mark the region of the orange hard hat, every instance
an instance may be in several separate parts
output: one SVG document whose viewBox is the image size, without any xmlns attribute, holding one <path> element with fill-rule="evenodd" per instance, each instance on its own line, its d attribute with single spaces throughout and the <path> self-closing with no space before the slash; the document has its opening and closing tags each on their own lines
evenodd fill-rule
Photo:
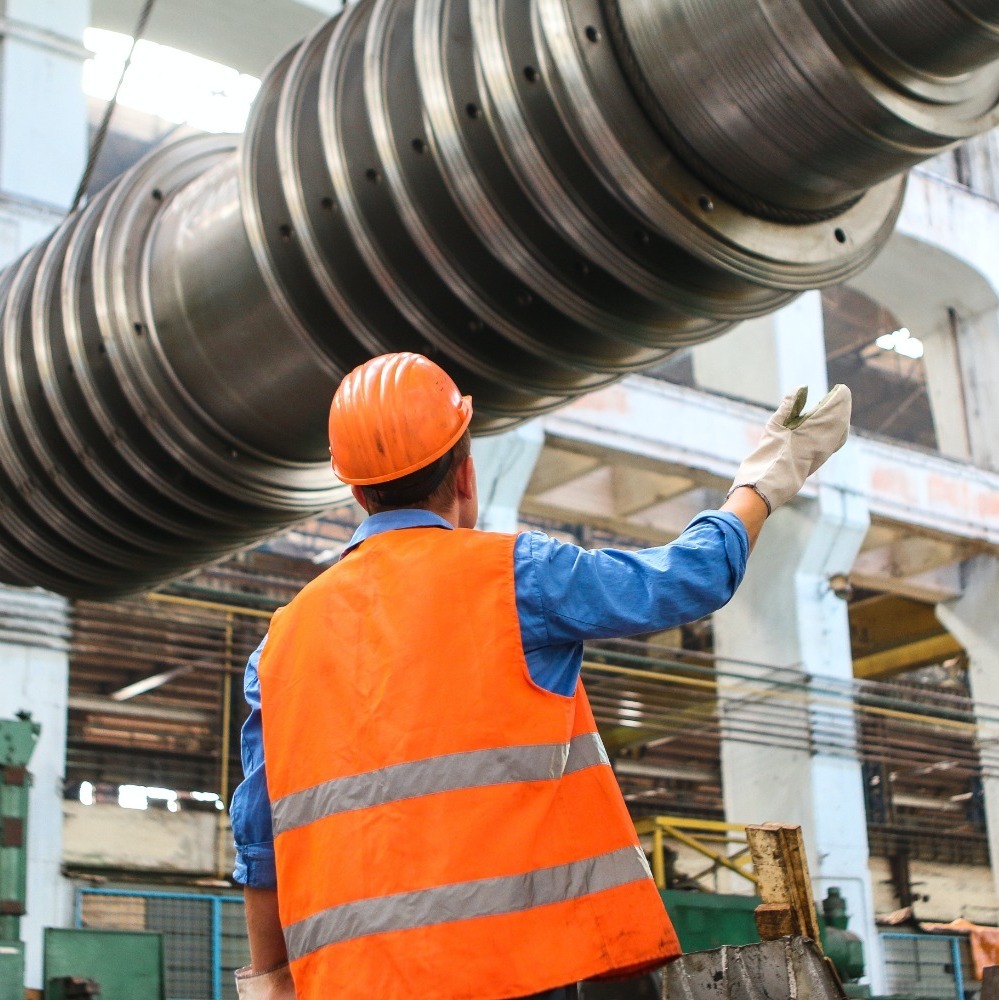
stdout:
<svg viewBox="0 0 999 1000">
<path fill-rule="evenodd" d="M 339 480 L 351 485 L 366 486 L 391 482 L 423 469 L 449 452 L 462 436 L 472 417 L 472 397 L 462 395 L 448 374 L 428 358 L 414 353 L 394 353 L 376 357 L 355 369 L 345 377 L 334 396 L 329 417 L 329 435 L 333 469 Z"/>
</svg>

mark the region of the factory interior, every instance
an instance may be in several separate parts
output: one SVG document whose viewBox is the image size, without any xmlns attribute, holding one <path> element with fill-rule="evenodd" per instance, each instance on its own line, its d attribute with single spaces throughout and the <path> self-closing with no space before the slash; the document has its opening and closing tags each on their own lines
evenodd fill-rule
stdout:
<svg viewBox="0 0 999 1000">
<path fill-rule="evenodd" d="M 587 643 L 581 673 L 609 759 L 686 952 L 749 942 L 757 897 L 745 825 L 800 824 L 816 907 L 840 936 L 847 996 L 979 1000 L 983 967 L 999 962 L 999 134 L 999 6 L 992 0 L 909 0 L 871 5 L 789 0 L 771 25 L 762 0 L 357 0 L 55 0 L 5 0 L 0 18 L 0 742 L 0 1000 L 94 995 L 132 1000 L 235 1000 L 234 972 L 250 960 L 227 806 L 242 777 L 243 669 L 275 611 L 338 559 L 365 514 L 329 470 L 325 415 L 339 376 L 382 349 L 428 352 L 477 400 L 473 442 L 484 531 L 540 531 L 587 548 L 641 549 L 673 541 L 698 512 L 721 506 L 739 463 L 782 396 L 802 384 L 814 401 L 839 382 L 853 391 L 851 440 L 765 527 L 737 596 L 716 614 L 664 633 Z M 761 82 L 757 99 L 738 102 L 740 71 Z M 96 978 L 100 994 L 72 993 L 67 977 Z"/>
</svg>

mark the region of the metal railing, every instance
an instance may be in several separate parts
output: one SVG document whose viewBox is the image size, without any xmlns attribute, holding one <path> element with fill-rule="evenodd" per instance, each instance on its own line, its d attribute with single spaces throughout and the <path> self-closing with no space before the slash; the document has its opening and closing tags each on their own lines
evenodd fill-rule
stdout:
<svg viewBox="0 0 999 1000">
<path fill-rule="evenodd" d="M 881 934 L 884 949 L 887 991 L 890 995 L 923 1000 L 968 1000 L 965 989 L 964 963 L 962 949 L 966 946 L 964 937 L 956 936 L 890 932 Z"/>
<path fill-rule="evenodd" d="M 656 816 L 637 820 L 635 826 L 640 837 L 652 835 L 652 870 L 657 887 L 661 890 L 668 888 L 665 841 L 671 839 L 686 846 L 707 858 L 711 863 L 708 868 L 690 877 L 691 881 L 698 882 L 724 868 L 755 884 L 758 880 L 752 869 L 745 829 L 743 825 L 673 816 Z M 731 845 L 737 847 L 733 853 L 728 853 Z"/>
<path fill-rule="evenodd" d="M 237 1000 L 233 971 L 249 962 L 242 897 L 234 894 L 206 894 L 138 889 L 78 888 L 76 898 L 75 927 L 160 932 L 164 937 L 166 1000 Z"/>
</svg>

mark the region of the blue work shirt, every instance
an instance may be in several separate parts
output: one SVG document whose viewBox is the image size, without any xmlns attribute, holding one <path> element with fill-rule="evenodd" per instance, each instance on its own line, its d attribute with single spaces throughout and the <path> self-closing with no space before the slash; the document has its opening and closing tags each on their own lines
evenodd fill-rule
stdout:
<svg viewBox="0 0 999 1000">
<path fill-rule="evenodd" d="M 732 513 L 711 511 L 700 514 L 672 544 L 633 552 L 611 549 L 587 550 L 535 531 L 519 534 L 514 547 L 515 594 L 524 651 L 532 680 L 544 689 L 563 695 L 574 694 L 581 666 L 584 640 L 617 638 L 664 630 L 704 617 L 728 602 L 743 578 L 749 551 L 748 535 L 741 521 Z M 235 882 L 254 887 L 271 888 L 276 884 L 270 804 L 266 782 L 257 665 L 265 639 L 248 660 L 243 691 L 251 711 L 242 731 L 242 761 L 245 778 L 234 793 L 230 813 L 236 848 Z M 430 526 L 450 530 L 452 526 L 437 515 L 419 508 L 383 512 L 370 517 L 359 526 L 340 559 L 374 535 L 393 530 Z"/>
</svg>

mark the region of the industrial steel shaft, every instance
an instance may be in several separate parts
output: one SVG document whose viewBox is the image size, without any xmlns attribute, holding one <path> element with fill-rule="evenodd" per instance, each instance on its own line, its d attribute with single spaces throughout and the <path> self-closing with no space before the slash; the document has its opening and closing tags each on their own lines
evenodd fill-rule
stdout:
<svg viewBox="0 0 999 1000">
<path fill-rule="evenodd" d="M 996 123 L 999 92 L 999 0 L 359 0 L 280 59 L 267 75 L 243 137 L 194 137 L 157 149 L 0 276 L 3 357 L 0 375 L 0 579 L 96 598 L 143 589 L 249 544 L 327 506 L 342 495 L 329 470 L 324 421 L 332 392 L 345 372 L 378 352 L 414 349 L 437 359 L 476 400 L 476 433 L 498 432 L 783 304 L 801 291 L 842 281 L 866 265 L 887 240 L 899 210 L 906 168 Z"/>
</svg>

